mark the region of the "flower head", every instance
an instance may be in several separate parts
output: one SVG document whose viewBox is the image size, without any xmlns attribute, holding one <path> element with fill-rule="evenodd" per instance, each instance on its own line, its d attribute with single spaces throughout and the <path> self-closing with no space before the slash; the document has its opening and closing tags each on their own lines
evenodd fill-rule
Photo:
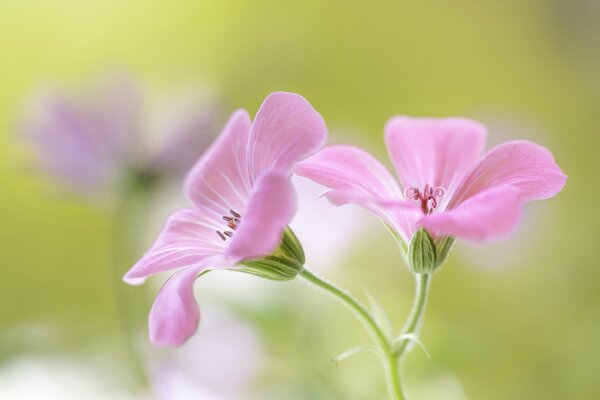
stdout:
<svg viewBox="0 0 600 400">
<path fill-rule="evenodd" d="M 304 98 L 296 94 L 279 92 L 268 96 L 260 108 L 253 123 L 245 109 L 234 113 L 213 145 L 189 173 L 185 183 L 185 192 L 193 207 L 173 212 L 152 248 L 132 268 L 124 277 L 127 282 L 136 283 L 150 275 L 167 270 L 177 270 L 165 284 L 157 298 L 150 314 L 150 338 L 155 344 L 177 346 L 195 332 L 199 321 L 199 310 L 193 295 L 193 282 L 201 272 L 210 268 L 230 267 L 245 262 L 252 273 L 274 266 L 283 254 L 277 253 L 270 258 L 282 242 L 282 236 L 295 212 L 296 204 L 295 192 L 289 178 L 296 163 L 314 152 L 324 143 L 327 133 L 323 119 Z M 295 237 L 284 234 L 282 247 L 285 254 L 293 254 Z M 303 254 L 298 254 L 299 262 L 303 262 Z"/>
<path fill-rule="evenodd" d="M 385 139 L 387 148 L 399 179 L 398 183 L 382 164 L 363 150 L 350 146 L 332 146 L 324 149 L 299 165 L 296 173 L 311 179 L 329 188 L 326 196 L 335 204 L 355 203 L 375 213 L 396 235 L 406 250 L 417 232 L 423 229 L 439 249 L 440 245 L 452 242 L 445 239 L 457 237 L 473 241 L 480 241 L 502 237 L 511 232 L 518 222 L 522 203 L 552 197 L 564 187 L 567 178 L 562 172 L 547 149 L 528 141 L 511 141 L 500 145 L 483 154 L 486 132 L 484 126 L 472 120 L 461 118 L 434 119 L 424 118 L 394 117 L 385 126 Z M 419 234 L 419 243 L 428 243 Z"/>
<path fill-rule="evenodd" d="M 33 98 L 21 125 L 23 136 L 30 142 L 36 153 L 36 169 L 56 179 L 69 188 L 89 194 L 101 194 L 112 188 L 122 179 L 137 174 L 142 178 L 171 175 L 180 175 L 190 168 L 209 143 L 215 120 L 218 113 L 215 106 L 207 107 L 196 105 L 183 116 L 170 117 L 158 133 L 163 141 L 152 147 L 147 134 L 150 129 L 144 113 L 141 89 L 133 79 L 124 75 L 112 75 L 99 83 L 100 89 L 92 88 L 79 97 L 56 90 L 36 94 Z"/>
</svg>

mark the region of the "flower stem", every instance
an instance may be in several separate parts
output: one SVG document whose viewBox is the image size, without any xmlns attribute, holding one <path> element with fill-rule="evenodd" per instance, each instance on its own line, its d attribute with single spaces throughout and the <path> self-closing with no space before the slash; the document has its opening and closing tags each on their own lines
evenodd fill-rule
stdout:
<svg viewBox="0 0 600 400">
<path fill-rule="evenodd" d="M 388 389 L 391 399 L 398 400 L 404 400 L 405 398 L 403 390 L 401 384 L 398 360 L 396 356 L 390 353 L 386 357 L 385 362 L 386 376 L 386 380 L 388 387 Z"/>
<path fill-rule="evenodd" d="M 416 284 L 416 290 L 412 308 L 410 313 L 400 334 L 401 335 L 416 334 L 420 327 L 424 312 L 431 280 L 431 274 L 415 274 Z M 405 339 L 401 343 L 398 347 L 393 350 L 393 355 L 398 359 L 400 359 L 408 353 L 409 345 L 410 341 Z"/>
<path fill-rule="evenodd" d="M 300 274 L 306 280 L 319 287 L 340 300 L 350 308 L 359 318 L 363 323 L 373 338 L 381 348 L 383 350 L 388 351 L 390 345 L 387 337 L 370 312 L 358 301 L 349 293 L 326 281 L 305 268 L 304 268 Z"/>
<path fill-rule="evenodd" d="M 148 211 L 154 188 L 130 178 L 124 181 L 117 192 L 113 210 L 112 255 L 110 265 L 111 280 L 114 286 L 118 328 L 120 332 L 120 346 L 132 376 L 132 387 L 139 389 L 147 387 L 148 383 L 148 378 L 142 355 L 136 342 L 137 334 L 146 323 L 145 318 L 141 318 L 147 305 L 145 296 L 140 296 L 139 289 L 137 292 L 128 287 L 123 283 L 122 278 L 128 268 L 135 262 L 136 246 L 135 239 L 144 216 Z"/>
<path fill-rule="evenodd" d="M 404 397 L 400 382 L 400 375 L 398 372 L 398 365 L 397 358 L 392 352 L 390 341 L 379 324 L 365 306 L 355 299 L 352 295 L 319 277 L 304 267 L 300 275 L 305 279 L 340 300 L 354 312 L 364 325 L 382 352 L 383 359 L 385 364 L 386 376 L 390 398 L 394 400 L 404 400 Z"/>
<path fill-rule="evenodd" d="M 409 350 L 409 340 L 401 336 L 405 335 L 416 334 L 421 324 L 424 312 L 431 279 L 431 274 L 415 274 L 416 282 L 416 291 L 412 309 L 399 337 L 403 340 L 396 346 L 391 342 L 379 324 L 365 306 L 355 299 L 352 295 L 312 273 L 305 267 L 300 274 L 304 279 L 320 288 L 340 300 L 353 311 L 358 318 L 362 321 L 381 351 L 385 369 L 389 395 L 392 400 L 406 400 L 401 384 L 400 373 L 400 363 Z"/>
</svg>

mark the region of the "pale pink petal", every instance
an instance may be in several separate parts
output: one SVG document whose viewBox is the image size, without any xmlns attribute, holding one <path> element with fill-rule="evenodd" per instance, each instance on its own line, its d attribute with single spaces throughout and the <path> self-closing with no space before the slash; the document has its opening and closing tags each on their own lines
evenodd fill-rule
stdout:
<svg viewBox="0 0 600 400">
<path fill-rule="evenodd" d="M 260 108 L 252 125 L 248 150 L 248 161 L 252 177 L 255 181 L 266 171 L 273 169 L 291 172 L 291 168 L 295 163 L 314 152 L 323 145 L 327 137 L 327 131 L 324 120 L 318 112 L 314 110 L 308 101 L 301 96 L 296 94 L 283 92 L 277 92 L 269 95 L 265 100 Z"/>
<path fill-rule="evenodd" d="M 164 228 L 152 247 L 125 275 L 124 281 L 130 284 L 140 284 L 148 276 L 160 272 L 195 265 L 201 261 L 224 252 L 225 245 L 215 232 L 223 227 L 216 224 L 201 211 L 193 209 L 183 209 L 175 212 L 169 217 Z"/>
<path fill-rule="evenodd" d="M 246 155 L 250 126 L 250 118 L 245 110 L 238 110 L 232 116 L 215 142 L 200 159 L 186 178 L 185 191 L 188 198 L 198 207 L 212 213 L 215 220 L 220 220 L 222 216 L 229 215 L 229 210 L 234 210 L 239 213 L 243 212 L 245 203 L 250 191 Z"/>
<path fill-rule="evenodd" d="M 106 76 L 94 83 L 88 97 L 88 113 L 87 117 L 95 132 L 95 137 L 99 147 L 107 149 L 107 157 L 113 157 L 112 162 L 118 166 L 124 167 L 128 165 L 135 165 L 144 155 L 140 145 L 142 141 L 140 125 L 142 113 L 142 95 L 140 86 L 133 76 L 117 72 Z"/>
<path fill-rule="evenodd" d="M 193 285 L 198 274 L 209 266 L 201 265 L 184 269 L 172 275 L 163 286 L 154 303 L 149 315 L 149 332 L 150 340 L 154 345 L 173 347 L 179 346 L 195 333 L 199 324 L 200 314 L 198 305 L 194 296 Z"/>
<path fill-rule="evenodd" d="M 509 186 L 499 186 L 485 190 L 470 198 L 453 209 L 435 213 L 422 217 L 419 223 L 435 237 L 450 236 L 476 241 L 501 238 L 508 235 L 516 226 L 520 218 L 521 210 L 521 204 L 518 191 Z"/>
<path fill-rule="evenodd" d="M 26 119 L 22 122 L 20 129 L 25 139 L 31 142 L 35 150 L 37 158 L 36 165 L 40 172 L 51 175 L 76 189 L 88 192 L 100 191 L 109 181 L 115 168 L 110 151 L 98 141 L 97 132 L 84 107 L 76 101 L 58 92 L 48 92 L 36 95 L 27 111 Z"/>
<path fill-rule="evenodd" d="M 549 150 L 532 142 L 526 141 L 511 141 L 500 145 L 490 150 L 484 157 L 464 179 L 457 189 L 454 197 L 449 206 L 454 207 L 473 196 L 491 187 L 502 185 L 510 185 L 518 191 L 521 202 L 549 198 L 560 192 L 566 183 L 567 177 L 556 163 L 552 154 Z"/>
<path fill-rule="evenodd" d="M 169 115 L 161 131 L 165 136 L 165 140 L 148 161 L 148 168 L 154 171 L 163 172 L 180 175 L 188 171 L 209 146 L 215 137 L 218 130 L 216 122 L 220 114 L 220 108 L 216 104 L 203 107 L 192 107 Z"/>
<path fill-rule="evenodd" d="M 485 127 L 477 122 L 464 118 L 445 118 L 441 119 L 425 118 L 414 118 L 399 116 L 389 120 L 385 128 L 385 138 L 388 151 L 404 188 L 416 187 L 422 190 L 425 184 L 436 187 L 440 186 L 444 188 L 446 193 L 438 209 L 442 209 L 454 190 L 470 167 L 481 157 L 485 145 L 486 131 Z"/>
<path fill-rule="evenodd" d="M 423 214 L 415 202 L 397 198 L 381 198 L 363 194 L 353 190 L 333 190 L 325 193 L 325 195 L 334 205 L 355 204 L 369 210 L 380 218 L 382 222 L 394 230 L 406 244 L 408 243 L 413 234 L 418 228 L 418 221 Z"/>
<path fill-rule="evenodd" d="M 353 192 L 357 195 L 366 195 L 387 198 L 397 198 L 401 196 L 401 192 L 395 180 L 384 166 L 367 152 L 357 147 L 342 145 L 336 145 L 324 149 L 299 164 L 295 171 L 296 174 L 310 179 L 332 190 L 340 190 L 346 192 Z"/>
<path fill-rule="evenodd" d="M 264 174 L 256 183 L 255 187 L 247 206 L 245 214 L 242 215 L 240 225 L 235 232 L 227 253 L 233 260 L 241 260 L 252 259 L 267 256 L 278 247 L 285 227 L 291 222 L 296 210 L 296 197 L 294 189 L 289 179 L 289 173 L 282 171 L 274 170 Z"/>
<path fill-rule="evenodd" d="M 420 216 L 420 212 L 415 213 L 413 205 L 403 200 L 401 191 L 397 183 L 385 167 L 376 159 L 362 149 L 351 146 L 339 145 L 326 148 L 299 164 L 296 170 L 297 174 L 308 178 L 332 190 L 324 194 L 330 201 L 337 205 L 352 203 L 360 206 L 374 213 L 382 219 L 384 223 L 396 230 L 405 242 L 409 240 L 416 227 L 416 222 Z"/>
</svg>

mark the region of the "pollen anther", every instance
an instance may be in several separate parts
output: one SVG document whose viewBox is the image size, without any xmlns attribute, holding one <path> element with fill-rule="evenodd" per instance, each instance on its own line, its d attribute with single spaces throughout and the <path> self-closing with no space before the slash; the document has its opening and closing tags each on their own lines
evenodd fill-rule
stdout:
<svg viewBox="0 0 600 400">
<path fill-rule="evenodd" d="M 445 189 L 441 186 L 435 187 L 430 187 L 429 184 L 426 184 L 422 193 L 417 187 L 409 187 L 404 190 L 405 197 L 409 200 L 416 200 L 420 202 L 421 208 L 424 214 L 429 214 L 437 207 L 438 203 L 438 198 L 443 197 L 445 193 Z M 429 202 L 431 202 L 431 207 L 429 206 Z"/>
<path fill-rule="evenodd" d="M 224 222 L 225 220 L 227 227 L 232 230 L 221 231 L 217 230 L 216 232 L 219 237 L 225 242 L 229 236 L 230 239 L 233 235 L 233 231 L 236 230 L 241 218 L 241 214 L 240 214 L 233 210 L 229 210 L 231 216 L 227 215 L 222 217 Z"/>
</svg>

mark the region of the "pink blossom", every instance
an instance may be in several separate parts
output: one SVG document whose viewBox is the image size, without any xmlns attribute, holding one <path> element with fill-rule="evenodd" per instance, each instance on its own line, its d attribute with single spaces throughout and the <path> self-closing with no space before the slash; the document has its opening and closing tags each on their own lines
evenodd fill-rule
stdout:
<svg viewBox="0 0 600 400">
<path fill-rule="evenodd" d="M 196 331 L 199 320 L 199 310 L 193 294 L 193 282 L 200 273 L 208 269 L 233 266 L 243 261 L 261 258 L 270 255 L 280 244 L 283 232 L 293 217 L 296 207 L 295 193 L 289 178 L 296 163 L 318 149 L 325 141 L 327 133 L 323 119 L 304 98 L 295 94 L 279 92 L 268 96 L 260 108 L 253 123 L 245 110 L 239 110 L 234 113 L 213 145 L 189 173 L 185 183 L 185 192 L 193 207 L 176 211 L 169 217 L 163 230 L 152 247 L 131 269 L 125 276 L 125 282 L 135 283 L 157 272 L 177 270 L 164 285 L 153 306 L 149 319 L 151 341 L 158 345 L 176 346 L 181 344 Z"/>
<path fill-rule="evenodd" d="M 528 141 L 509 141 L 491 149 L 484 155 L 486 128 L 479 123 L 465 118 L 414 118 L 400 116 L 390 119 L 385 128 L 386 146 L 399 179 L 397 182 L 383 165 L 368 153 L 356 147 L 341 145 L 328 147 L 301 163 L 295 172 L 329 188 L 326 195 L 335 205 L 353 203 L 369 209 L 397 234 L 399 239 L 406 245 L 421 226 L 437 241 L 445 237 L 458 237 L 474 241 L 480 241 L 502 237 L 510 233 L 518 223 L 522 204 L 529 201 L 549 198 L 561 191 L 567 179 L 555 162 L 552 153 L 545 148 Z"/>
<path fill-rule="evenodd" d="M 114 187 L 121 180 L 135 174 L 145 177 L 150 176 L 181 175 L 191 167 L 210 142 L 218 110 L 214 104 L 209 107 L 197 104 L 184 115 L 168 116 L 168 121 L 158 133 L 162 140 L 157 146 L 152 146 L 149 139 L 151 129 L 149 125 L 141 88 L 134 79 L 126 75 L 110 75 L 78 96 L 58 90 L 36 93 L 31 100 L 20 127 L 23 135 L 31 144 L 36 156 L 36 168 L 72 189 L 90 194 L 101 194 Z"/>
<path fill-rule="evenodd" d="M 202 329 L 182 346 L 174 351 L 164 352 L 153 352 L 149 363 L 151 383 L 155 397 L 159 400 L 173 400 L 212 399 L 216 400 L 237 399 L 248 397 L 252 382 L 260 373 L 265 358 L 259 335 L 250 324 L 241 319 L 222 310 L 215 309 L 203 316 Z"/>
</svg>

